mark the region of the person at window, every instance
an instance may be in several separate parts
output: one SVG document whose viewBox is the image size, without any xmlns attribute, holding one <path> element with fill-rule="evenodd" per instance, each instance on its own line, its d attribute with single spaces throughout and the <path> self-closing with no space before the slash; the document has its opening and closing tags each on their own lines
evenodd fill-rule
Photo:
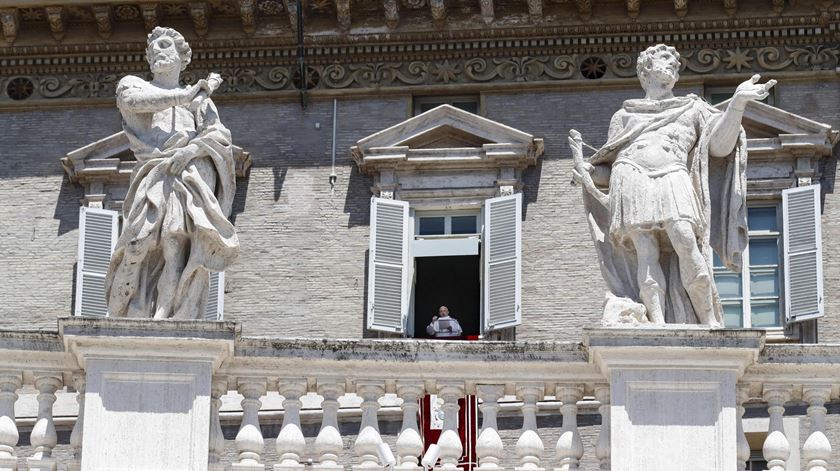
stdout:
<svg viewBox="0 0 840 471">
<path fill-rule="evenodd" d="M 462 329 L 458 321 L 454 318 L 450 316 L 447 306 L 440 306 L 438 316 L 433 316 L 432 321 L 427 327 L 427 331 L 428 335 L 438 338 L 458 337 L 458 336 L 462 335 Z"/>
</svg>

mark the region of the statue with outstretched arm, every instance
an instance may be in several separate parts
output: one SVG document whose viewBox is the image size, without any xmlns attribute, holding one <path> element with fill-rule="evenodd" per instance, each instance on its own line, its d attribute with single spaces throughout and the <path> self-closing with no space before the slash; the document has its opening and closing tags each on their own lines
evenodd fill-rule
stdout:
<svg viewBox="0 0 840 471">
<path fill-rule="evenodd" d="M 606 144 L 586 160 L 583 156 L 583 140 L 579 132 L 571 129 L 569 140 L 574 160 L 573 179 L 582 185 L 587 220 L 597 251 L 601 269 L 610 291 L 606 302 L 604 322 L 608 324 L 634 323 L 698 323 L 713 327 L 723 327 L 723 313 L 712 272 L 713 250 L 728 268 L 740 272 L 742 253 L 747 243 L 746 208 L 746 136 L 740 124 L 747 101 L 764 99 L 776 80 L 760 84 L 758 74 L 739 85 L 726 110 L 721 112 L 696 96 L 675 97 L 671 91 L 679 78 L 680 56 L 674 48 L 659 44 L 640 53 L 637 64 L 638 77 L 645 92 L 645 98 L 625 101 L 623 107 L 612 118 Z"/>
</svg>

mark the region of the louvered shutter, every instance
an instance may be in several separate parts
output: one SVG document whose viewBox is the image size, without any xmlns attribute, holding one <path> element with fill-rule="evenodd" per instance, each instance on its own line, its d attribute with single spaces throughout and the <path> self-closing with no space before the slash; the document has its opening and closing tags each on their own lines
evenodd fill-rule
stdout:
<svg viewBox="0 0 840 471">
<path fill-rule="evenodd" d="M 785 275 L 785 303 L 787 322 L 798 322 L 824 316 L 821 241 L 820 201 L 820 185 L 804 186 L 783 191 L 783 236 Z"/>
<path fill-rule="evenodd" d="M 486 200 L 484 209 L 485 221 L 483 248 L 484 270 L 484 328 L 485 332 L 521 324 L 521 230 L 522 198 L 520 193 Z"/>
<path fill-rule="evenodd" d="M 391 332 L 403 332 L 408 309 L 407 285 L 409 238 L 409 206 L 407 202 L 373 197 L 371 202 L 370 247 L 368 273 L 368 300 L 367 329 Z"/>
<path fill-rule="evenodd" d="M 75 316 L 107 317 L 107 304 L 104 285 L 112 254 L 118 238 L 119 230 L 119 219 L 118 212 L 114 211 L 94 208 L 80 207 L 80 217 L 75 305 Z"/>
<path fill-rule="evenodd" d="M 209 283 L 210 284 L 205 308 L 204 319 L 211 321 L 218 321 L 223 320 L 224 294 L 224 272 L 210 272 Z"/>
</svg>

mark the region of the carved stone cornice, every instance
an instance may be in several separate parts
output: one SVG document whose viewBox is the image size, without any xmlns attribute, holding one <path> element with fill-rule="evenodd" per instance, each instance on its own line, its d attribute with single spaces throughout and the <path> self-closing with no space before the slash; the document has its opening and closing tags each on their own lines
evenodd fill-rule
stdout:
<svg viewBox="0 0 840 471">
<path fill-rule="evenodd" d="M 472 56 L 460 57 L 439 56 L 424 60 L 370 62 L 362 58 L 356 62 L 351 56 L 340 62 L 309 64 L 313 72 L 312 91 L 375 89 L 418 86 L 466 86 L 496 83 L 553 83 L 570 80 L 583 80 L 581 62 L 595 58 L 602 61 L 606 68 L 603 77 L 591 82 L 635 78 L 635 55 L 626 53 L 608 54 L 554 54 L 486 57 L 486 53 L 477 50 Z M 714 74 L 728 74 L 794 72 L 832 71 L 840 65 L 840 43 L 832 46 L 798 46 L 722 49 L 683 50 L 681 72 L 684 76 Z M 235 61 L 199 61 L 181 76 L 184 83 L 193 83 L 213 71 L 220 73 L 225 80 L 217 94 L 236 94 L 272 91 L 296 91 L 293 78 L 297 65 L 291 56 L 259 61 L 244 56 Z M 12 80 L 30 80 L 33 91 L 30 99 L 113 98 L 117 81 L 128 72 L 147 77 L 146 65 L 142 55 L 138 53 L 132 63 L 124 63 L 112 68 L 99 64 L 96 69 L 114 70 L 114 73 L 87 72 L 0 77 L 0 90 L 4 90 Z M 25 102 L 16 102 L 4 93 L 0 97 L 0 106 Z"/>
</svg>

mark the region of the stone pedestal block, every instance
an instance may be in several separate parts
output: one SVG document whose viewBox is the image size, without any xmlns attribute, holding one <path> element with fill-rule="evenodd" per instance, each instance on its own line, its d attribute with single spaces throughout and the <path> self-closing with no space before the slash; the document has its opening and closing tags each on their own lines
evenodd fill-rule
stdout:
<svg viewBox="0 0 840 471">
<path fill-rule="evenodd" d="M 206 471 L 208 467 L 212 375 L 224 358 L 232 355 L 236 333 L 234 324 L 193 321 L 160 321 L 113 319 L 70 319 L 60 324 L 67 349 L 75 354 L 80 365 L 86 371 L 86 383 L 81 470 L 161 470 Z"/>
<path fill-rule="evenodd" d="M 737 443 L 736 385 L 745 368 L 756 360 L 762 345 L 761 333 L 753 331 L 713 330 L 676 326 L 671 328 L 621 329 L 594 329 L 586 331 L 585 340 L 590 349 L 590 361 L 595 362 L 610 380 L 611 400 L 611 458 L 613 471 L 670 471 L 674 469 L 712 469 L 722 471 L 735 471 Z"/>
</svg>

